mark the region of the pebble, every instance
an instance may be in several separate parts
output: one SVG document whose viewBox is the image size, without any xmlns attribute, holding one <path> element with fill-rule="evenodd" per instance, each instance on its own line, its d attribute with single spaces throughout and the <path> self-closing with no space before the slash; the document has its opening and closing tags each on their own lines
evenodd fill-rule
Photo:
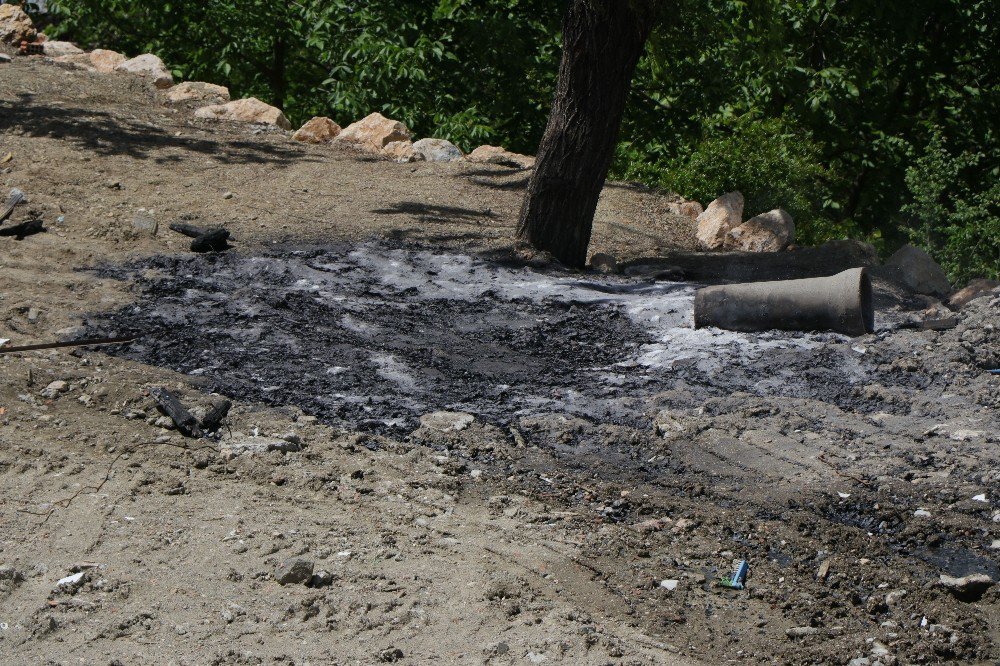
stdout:
<svg viewBox="0 0 1000 666">
<path fill-rule="evenodd" d="M 914 511 L 914 517 L 931 517 L 931 513 L 926 510 L 921 508 Z"/>
<path fill-rule="evenodd" d="M 0 53 L 0 63 L 10 63 L 12 60 L 11 56 L 3 53 Z"/>
<path fill-rule="evenodd" d="M 276 568 L 274 574 L 276 581 L 282 585 L 304 583 L 310 580 L 313 574 L 314 566 L 312 561 L 302 558 L 291 558 L 280 563 Z"/>
<path fill-rule="evenodd" d="M 40 393 L 43 397 L 52 398 L 61 393 L 67 392 L 69 390 L 69 386 L 67 382 L 61 380 L 57 380 L 52 382 L 44 389 Z"/>
<path fill-rule="evenodd" d="M 665 579 L 660 582 L 660 587 L 665 589 L 669 591 L 673 591 L 677 588 L 679 584 L 679 580 L 673 579 Z"/>
<path fill-rule="evenodd" d="M 801 638 L 816 635 L 820 633 L 819 629 L 815 627 L 804 627 L 793 627 L 786 630 L 786 635 L 790 638 Z"/>
<path fill-rule="evenodd" d="M 223 199 L 224 199 L 228 200 L 233 198 L 234 197 L 234 193 L 232 192 L 228 192 L 228 191 L 223 194 Z"/>
</svg>

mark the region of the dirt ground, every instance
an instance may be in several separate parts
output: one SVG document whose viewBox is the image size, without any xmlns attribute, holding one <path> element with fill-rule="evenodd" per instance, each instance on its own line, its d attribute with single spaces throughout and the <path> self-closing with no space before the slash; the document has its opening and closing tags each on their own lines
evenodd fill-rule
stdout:
<svg viewBox="0 0 1000 666">
<path fill-rule="evenodd" d="M 291 389 L 312 370 L 289 355 L 271 393 L 191 371 L 190 356 L 112 348 L 0 354 L 0 664 L 455 664 L 973 663 L 1000 662 L 1000 585 L 979 594 L 945 588 L 939 577 L 981 573 L 1000 580 L 1000 378 L 986 372 L 1000 366 L 1000 296 L 975 300 L 957 314 L 959 326 L 943 332 L 883 328 L 869 336 L 801 335 L 724 338 L 732 357 L 710 350 L 669 364 L 615 363 L 617 384 L 583 366 L 544 366 L 553 398 L 547 409 L 526 410 L 531 394 L 467 397 L 472 422 L 406 416 L 390 429 L 353 427 Z M 188 241 L 165 228 L 170 221 L 227 225 L 238 257 L 290 256 L 296 248 L 390 248 L 395 252 L 437 251 L 481 258 L 490 276 L 507 275 L 495 260 L 510 245 L 526 172 L 472 164 L 396 164 L 330 148 L 298 145 L 284 133 L 197 120 L 138 79 L 81 72 L 34 57 L 0 65 L 0 160 L 0 195 L 17 186 L 30 198 L 6 225 L 40 216 L 49 231 L 24 238 L 0 237 L 0 336 L 20 345 L 78 335 L 95 320 L 152 322 L 125 315 L 190 296 L 192 308 L 213 298 L 206 285 L 236 289 L 186 250 Z M 636 187 L 609 183 L 598 213 L 592 250 L 630 260 L 694 246 L 692 222 L 667 213 L 668 197 Z M 211 389 L 235 399 L 219 439 L 186 439 L 161 419 L 148 390 L 165 386 L 193 405 Z M 587 325 L 611 326 L 615 303 L 561 305 L 585 342 Z M 279 569 L 297 557 L 316 574 L 305 583 L 278 583 Z M 751 566 L 744 591 L 717 585 L 741 558 Z M 376 290 L 381 304 L 406 305 L 388 284 L 351 292 L 354 299 Z M 511 303 L 540 318 L 530 302 L 477 292 L 501 309 Z M 182 338 L 191 322 L 159 318 L 160 332 Z M 608 406 L 607 415 L 572 406 L 578 393 Z M 665 351 L 625 327 L 613 336 L 635 335 L 637 349 Z M 479 386 L 443 371 L 441 387 Z M 136 217 L 158 221 L 155 235 L 135 227 Z M 887 309 L 878 316 L 891 325 L 907 314 Z M 307 311 L 267 301 L 292 316 Z M 248 441 L 268 450 L 241 451 Z"/>
</svg>

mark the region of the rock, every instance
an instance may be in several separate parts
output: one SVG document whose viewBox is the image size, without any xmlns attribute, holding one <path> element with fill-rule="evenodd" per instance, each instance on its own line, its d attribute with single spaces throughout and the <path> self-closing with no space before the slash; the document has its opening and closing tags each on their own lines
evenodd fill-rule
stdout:
<svg viewBox="0 0 1000 666">
<path fill-rule="evenodd" d="M 720 197 L 711 202 L 702 214 L 697 217 L 698 226 L 697 233 L 698 242 L 703 249 L 712 250 L 722 249 L 729 232 L 741 224 L 744 205 L 743 195 L 739 192 L 731 192 Z"/>
<path fill-rule="evenodd" d="M 230 101 L 230 93 L 228 87 L 199 81 L 188 81 L 176 85 L 168 89 L 166 95 L 169 102 L 174 103 L 181 103 L 190 101 L 224 103 Z"/>
<path fill-rule="evenodd" d="M 649 533 L 661 531 L 674 522 L 668 517 L 651 519 L 633 525 L 632 528 L 641 533 Z"/>
<path fill-rule="evenodd" d="M 125 61 L 117 66 L 115 70 L 133 74 L 151 79 L 156 87 L 162 89 L 170 88 L 174 83 L 172 74 L 166 67 L 160 58 L 153 54 L 146 53 Z"/>
<path fill-rule="evenodd" d="M 892 278 L 906 288 L 916 293 L 941 297 L 947 296 L 951 291 L 951 287 L 941 267 L 924 251 L 907 243 L 889 258 L 885 265 L 889 271 Z"/>
<path fill-rule="evenodd" d="M 660 582 L 659 586 L 669 591 L 674 591 L 678 586 L 680 581 L 675 579 L 665 579 Z"/>
<path fill-rule="evenodd" d="M 158 229 L 158 224 L 156 219 L 150 214 L 144 211 L 140 211 L 134 218 L 132 223 L 134 229 L 151 236 L 155 236 Z"/>
<path fill-rule="evenodd" d="M 696 220 L 705 211 L 700 203 L 696 201 L 691 201 L 683 200 L 679 202 L 671 202 L 667 204 L 668 210 L 675 215 L 686 217 Z"/>
<path fill-rule="evenodd" d="M 48 385 L 39 393 L 44 397 L 49 398 L 53 398 L 59 394 L 67 392 L 69 389 L 68 383 L 62 380 L 55 380 Z"/>
<path fill-rule="evenodd" d="M 483 145 L 478 147 L 465 157 L 469 162 L 494 164 L 514 168 L 524 169 L 533 168 L 535 161 L 535 157 L 511 152 L 502 147 Z"/>
<path fill-rule="evenodd" d="M 817 627 L 804 627 L 793 627 L 786 630 L 786 635 L 790 638 L 794 639 L 817 635 L 821 632 Z"/>
<path fill-rule="evenodd" d="M 609 274 L 617 272 L 617 261 L 614 256 L 604 253 L 596 253 L 591 258 L 590 263 L 591 269 L 601 273 Z"/>
<path fill-rule="evenodd" d="M 686 518 L 679 518 L 672 529 L 673 533 L 677 534 L 688 531 L 694 528 L 696 524 L 694 520 Z"/>
<path fill-rule="evenodd" d="M 885 599 L 885 604 L 888 606 L 894 606 L 900 602 L 908 593 L 906 589 L 896 589 L 886 594 Z"/>
<path fill-rule="evenodd" d="M 294 133 L 292 138 L 297 141 L 316 144 L 330 143 L 341 131 L 341 127 L 335 122 L 329 118 L 325 117 L 313 117 Z"/>
<path fill-rule="evenodd" d="M 438 411 L 426 414 L 420 417 L 421 426 L 427 428 L 444 432 L 457 432 L 465 429 L 474 422 L 474 416 L 470 414 L 462 412 Z"/>
<path fill-rule="evenodd" d="M 261 454 L 273 451 L 288 452 L 293 452 L 301 450 L 301 444 L 290 442 L 280 438 L 257 436 L 237 436 L 224 440 L 220 444 L 220 454 L 225 458 L 232 458 L 241 455 L 250 455 Z"/>
<path fill-rule="evenodd" d="M 334 141 L 336 144 L 348 146 L 371 153 L 378 153 L 388 144 L 395 141 L 410 141 L 411 133 L 404 123 L 384 117 L 382 114 L 376 112 L 344 128 Z"/>
<path fill-rule="evenodd" d="M 403 651 L 398 648 L 388 648 L 381 651 L 378 656 L 378 661 L 385 663 L 394 663 L 403 659 L 404 655 Z"/>
<path fill-rule="evenodd" d="M 45 41 L 42 45 L 42 50 L 44 55 L 55 58 L 71 55 L 79 55 L 84 53 L 82 49 L 69 42 L 63 41 Z"/>
<path fill-rule="evenodd" d="M 60 56 L 55 59 L 57 62 L 73 64 L 88 70 L 104 74 L 113 72 L 116 68 L 127 60 L 126 56 L 114 51 L 101 49 L 96 49 L 90 52 L 72 54 Z"/>
<path fill-rule="evenodd" d="M 1000 292 L 1000 281 L 984 279 L 978 279 L 972 281 L 964 288 L 954 293 L 947 301 L 948 306 L 954 309 L 958 309 L 975 299 L 985 296 Z"/>
<path fill-rule="evenodd" d="M 265 124 L 273 125 L 285 130 L 291 130 L 291 124 L 280 110 L 255 98 L 246 98 L 223 104 L 206 106 L 195 111 L 195 118 L 235 122 Z"/>
<path fill-rule="evenodd" d="M 423 155 L 416 153 L 413 149 L 413 142 L 408 141 L 394 141 L 389 143 L 381 150 L 381 154 L 394 161 L 400 163 L 406 163 L 420 161 L 424 160 Z"/>
<path fill-rule="evenodd" d="M 11 56 L 8 55 L 4 53 L 0 53 L 0 63 L 10 63 L 12 60 Z"/>
<path fill-rule="evenodd" d="M 415 153 L 421 155 L 427 162 L 445 162 L 458 161 L 464 159 L 464 155 L 459 148 L 447 140 L 439 139 L 426 138 L 415 142 L 412 147 Z"/>
<path fill-rule="evenodd" d="M 12 4 L 1 4 L 0 9 L 0 43 L 18 45 L 22 41 L 33 42 L 36 37 L 36 30 L 30 18 L 19 6 Z"/>
<path fill-rule="evenodd" d="M 995 582 L 989 575 L 980 573 L 956 578 L 944 575 L 940 575 L 940 585 L 950 592 L 961 601 L 970 602 L 978 601 L 983 595 Z"/>
<path fill-rule="evenodd" d="M 274 576 L 277 582 L 282 585 L 306 583 L 313 577 L 314 565 L 312 561 L 302 558 L 291 558 L 280 563 L 275 569 Z"/>
<path fill-rule="evenodd" d="M 791 215 L 781 209 L 776 209 L 752 218 L 729 232 L 725 239 L 724 245 L 725 249 L 749 252 L 777 252 L 785 249 L 795 239 L 795 226 Z"/>
<path fill-rule="evenodd" d="M 847 666 L 871 666 L 871 662 L 868 658 L 864 657 L 859 657 L 853 659 L 849 661 Z"/>
</svg>

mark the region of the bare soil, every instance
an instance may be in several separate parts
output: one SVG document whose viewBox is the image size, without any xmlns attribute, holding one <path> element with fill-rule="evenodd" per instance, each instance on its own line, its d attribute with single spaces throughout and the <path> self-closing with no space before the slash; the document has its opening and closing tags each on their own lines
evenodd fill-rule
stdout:
<svg viewBox="0 0 1000 666">
<path fill-rule="evenodd" d="M 939 576 L 983 573 L 1000 580 L 1000 378 L 985 371 L 1000 367 L 1000 297 L 973 300 L 947 332 L 899 330 L 900 308 L 880 309 L 878 333 L 854 339 L 822 334 L 697 334 L 685 325 L 692 285 L 572 272 L 514 261 L 512 234 L 527 172 L 468 164 L 396 164 L 336 149 L 298 145 L 283 132 L 199 121 L 136 78 L 88 74 L 31 57 L 0 65 L 0 160 L 0 195 L 19 187 L 30 199 L 6 225 L 41 216 L 48 231 L 19 240 L 0 236 L 0 336 L 19 344 L 98 334 L 142 334 L 132 345 L 0 355 L 0 663 L 354 664 L 395 663 L 571 664 L 868 663 L 996 663 L 1000 658 L 1000 584 L 971 601 L 941 586 Z M 610 183 L 602 199 L 591 249 L 629 260 L 694 248 L 692 222 L 667 214 L 668 195 Z M 163 426 L 148 389 L 165 386 L 193 405 L 213 390 L 235 404 L 218 437 L 194 440 Z M 167 223 L 225 224 L 235 248 L 223 255 L 194 255 Z M 310 585 L 277 583 L 276 567 L 297 556 L 326 574 Z M 445 431 L 421 415 L 440 410 L 472 414 L 472 423 Z M 746 590 L 718 586 L 740 558 L 751 565 Z M 285 449 L 234 455 L 234 447 L 266 437 Z M 155 235 L 135 227 L 137 216 L 159 222 Z"/>
</svg>

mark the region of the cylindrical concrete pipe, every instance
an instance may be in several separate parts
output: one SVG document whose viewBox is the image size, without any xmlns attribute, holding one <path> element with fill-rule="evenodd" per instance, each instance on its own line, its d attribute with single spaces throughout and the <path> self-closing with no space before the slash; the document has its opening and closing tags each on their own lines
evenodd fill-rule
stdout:
<svg viewBox="0 0 1000 666">
<path fill-rule="evenodd" d="M 713 286 L 696 291 L 694 314 L 695 329 L 710 326 L 731 330 L 751 332 L 775 329 L 808 331 L 830 330 L 854 336 L 872 332 L 874 328 L 871 281 L 865 268 L 853 268 L 829 277 Z"/>
</svg>

